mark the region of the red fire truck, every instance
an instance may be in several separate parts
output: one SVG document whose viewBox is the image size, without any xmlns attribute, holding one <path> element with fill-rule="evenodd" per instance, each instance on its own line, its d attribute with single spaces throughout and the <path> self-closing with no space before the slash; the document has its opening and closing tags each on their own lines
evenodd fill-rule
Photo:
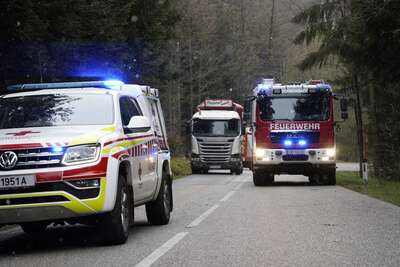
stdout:
<svg viewBox="0 0 400 267">
<path fill-rule="evenodd" d="M 332 185 L 336 184 L 336 150 L 334 126 L 335 125 L 333 104 L 334 100 L 340 97 L 333 95 L 331 86 L 320 80 L 313 80 L 303 84 L 291 84 L 285 85 L 274 83 L 274 79 L 264 79 L 254 90 L 253 95 L 246 100 L 244 118 L 246 122 L 245 145 L 245 165 L 251 168 L 253 172 L 253 180 L 256 187 L 274 182 L 274 174 L 299 174 L 308 176 L 311 183 L 319 184 Z M 340 103 L 343 120 L 347 119 L 347 100 L 341 96 Z"/>
</svg>

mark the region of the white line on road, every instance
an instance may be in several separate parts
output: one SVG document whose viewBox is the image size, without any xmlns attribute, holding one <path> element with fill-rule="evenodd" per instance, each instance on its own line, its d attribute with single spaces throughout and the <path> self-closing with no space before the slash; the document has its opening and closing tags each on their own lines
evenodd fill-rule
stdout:
<svg viewBox="0 0 400 267">
<path fill-rule="evenodd" d="M 219 207 L 219 205 L 215 205 L 213 206 L 197 218 L 188 225 L 185 227 L 189 228 L 192 228 L 197 226 L 207 217 L 215 210 Z"/>
<path fill-rule="evenodd" d="M 233 190 L 233 191 L 237 191 L 243 184 L 243 182 L 239 183 Z"/>
<path fill-rule="evenodd" d="M 227 201 L 235 192 L 236 191 L 231 191 L 223 197 L 220 201 L 223 202 Z"/>
<path fill-rule="evenodd" d="M 139 263 L 134 266 L 136 267 L 149 267 L 167 252 L 172 248 L 188 234 L 188 232 L 182 232 L 177 234 L 149 255 L 140 262 Z"/>
</svg>

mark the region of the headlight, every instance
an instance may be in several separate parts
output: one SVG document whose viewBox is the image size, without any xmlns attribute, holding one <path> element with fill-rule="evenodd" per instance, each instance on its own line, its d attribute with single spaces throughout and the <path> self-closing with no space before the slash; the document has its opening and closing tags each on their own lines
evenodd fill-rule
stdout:
<svg viewBox="0 0 400 267">
<path fill-rule="evenodd" d="M 336 151 L 333 147 L 332 149 L 327 149 L 326 151 L 326 155 L 330 157 L 334 157 L 336 153 Z"/>
<path fill-rule="evenodd" d="M 95 162 L 99 158 L 100 152 L 100 145 L 82 145 L 80 146 L 68 147 L 64 155 L 62 163 L 66 165 L 71 165 L 87 163 Z"/>
<path fill-rule="evenodd" d="M 258 148 L 257 150 L 256 148 L 256 154 L 255 152 L 256 156 L 256 157 L 261 158 L 259 157 L 264 157 L 265 153 L 266 155 L 266 151 L 267 150 L 263 149 Z"/>
</svg>

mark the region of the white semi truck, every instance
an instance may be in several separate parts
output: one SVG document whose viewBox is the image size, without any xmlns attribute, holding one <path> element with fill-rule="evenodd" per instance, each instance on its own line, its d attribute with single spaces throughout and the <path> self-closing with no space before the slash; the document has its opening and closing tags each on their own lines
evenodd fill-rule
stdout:
<svg viewBox="0 0 400 267">
<path fill-rule="evenodd" d="M 231 100 L 215 99 L 207 99 L 197 107 L 198 111 L 193 115 L 191 123 L 191 161 L 192 173 L 206 173 L 211 169 L 228 169 L 233 173 L 240 174 L 243 172 L 241 127 L 242 121 L 243 107 Z"/>
</svg>

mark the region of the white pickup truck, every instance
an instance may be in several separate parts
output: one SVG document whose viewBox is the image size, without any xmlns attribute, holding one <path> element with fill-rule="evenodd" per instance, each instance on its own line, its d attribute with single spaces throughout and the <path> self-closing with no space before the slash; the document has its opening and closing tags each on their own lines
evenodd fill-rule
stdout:
<svg viewBox="0 0 400 267">
<path fill-rule="evenodd" d="M 134 220 L 134 207 L 145 204 L 148 221 L 152 224 L 160 225 L 168 223 L 173 206 L 170 155 L 163 116 L 157 90 L 146 86 L 124 84 L 116 81 L 33 84 L 17 85 L 8 87 L 10 93 L 0 97 L 0 225 L 11 224 L 19 224 L 26 233 L 44 231 L 49 224 L 80 223 L 94 225 L 104 237 L 105 241 L 110 244 L 120 244 L 127 241 L 130 226 Z"/>
</svg>

